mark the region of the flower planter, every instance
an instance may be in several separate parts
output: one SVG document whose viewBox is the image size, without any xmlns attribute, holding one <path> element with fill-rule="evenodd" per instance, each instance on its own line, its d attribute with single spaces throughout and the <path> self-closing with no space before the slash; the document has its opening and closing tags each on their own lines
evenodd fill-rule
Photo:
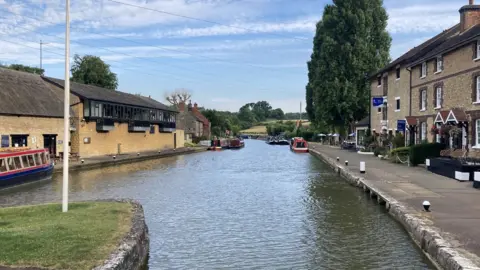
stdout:
<svg viewBox="0 0 480 270">
<path fill-rule="evenodd" d="M 432 172 L 440 175 L 461 181 L 474 181 L 474 172 L 480 171 L 480 165 L 470 165 L 461 163 L 459 160 L 441 157 L 438 158 L 429 159 L 430 166 L 427 165 L 427 169 Z M 480 174 L 479 177 L 480 180 Z"/>
<path fill-rule="evenodd" d="M 479 171 L 475 171 L 474 174 L 474 176 L 473 187 L 477 189 L 480 189 L 480 173 Z"/>
</svg>

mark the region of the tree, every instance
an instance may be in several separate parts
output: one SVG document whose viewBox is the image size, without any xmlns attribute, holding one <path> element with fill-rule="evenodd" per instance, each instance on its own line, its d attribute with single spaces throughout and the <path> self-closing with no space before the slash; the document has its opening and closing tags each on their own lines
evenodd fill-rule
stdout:
<svg viewBox="0 0 480 270">
<path fill-rule="evenodd" d="M 71 69 L 72 75 L 72 81 L 85 84 L 93 85 L 104 88 L 114 90 L 118 87 L 118 82 L 117 75 L 110 70 L 110 66 L 103 61 L 99 57 L 91 55 L 86 55 L 82 57 L 76 54 L 74 57 L 74 62 Z"/>
<path fill-rule="evenodd" d="M 270 118 L 277 119 L 277 120 L 281 120 L 285 119 L 285 115 L 282 109 L 280 108 L 279 108 L 272 110 L 270 113 Z"/>
<path fill-rule="evenodd" d="M 253 123 L 256 122 L 255 114 L 253 113 L 252 108 L 254 105 L 254 103 L 248 103 L 241 107 L 239 110 L 238 118 L 242 121 L 249 123 Z"/>
<path fill-rule="evenodd" d="M 370 87 L 366 80 L 366 74 L 370 74 L 378 70 L 389 62 L 389 51 L 392 40 L 386 30 L 388 16 L 383 6 L 383 0 L 334 0 L 332 5 L 326 5 L 321 22 L 317 23 L 312 55 L 308 65 L 309 81 L 306 87 L 306 93 L 307 113 L 310 119 L 317 125 L 321 123 L 330 127 L 344 127 L 356 120 L 362 120 L 368 113 Z"/>
<path fill-rule="evenodd" d="M 177 105 L 181 102 L 182 102 L 186 103 L 191 97 L 192 96 L 190 91 L 182 88 L 183 89 L 177 89 L 172 92 L 168 93 L 165 94 L 165 100 L 166 100 L 171 104 L 176 106 Z"/>
<path fill-rule="evenodd" d="M 260 101 L 255 103 L 250 107 L 255 115 L 257 120 L 259 121 L 263 121 L 267 119 L 269 116 L 272 109 L 271 105 L 266 101 Z"/>
<path fill-rule="evenodd" d="M 12 64 L 10 65 L 0 65 L 2 67 L 14 70 L 26 72 L 36 74 L 43 75 L 44 73 L 44 69 L 39 68 L 35 67 L 32 67 L 19 64 Z"/>
</svg>

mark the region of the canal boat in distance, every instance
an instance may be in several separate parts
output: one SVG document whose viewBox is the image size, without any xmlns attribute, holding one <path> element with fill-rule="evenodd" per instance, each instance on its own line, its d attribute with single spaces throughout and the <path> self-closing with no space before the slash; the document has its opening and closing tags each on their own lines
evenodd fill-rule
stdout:
<svg viewBox="0 0 480 270">
<path fill-rule="evenodd" d="M 302 138 L 293 138 L 292 141 L 292 145 L 291 143 L 290 147 L 293 152 L 302 153 L 307 153 L 308 151 L 308 143 Z"/>
<path fill-rule="evenodd" d="M 48 149 L 37 149 L 33 150 L 27 149 L 8 149 L 10 150 L 0 152 L 0 188 L 4 187 L 17 185 L 37 181 L 51 179 L 54 166 L 50 158 L 50 155 Z"/>
<path fill-rule="evenodd" d="M 245 145 L 243 140 L 239 139 L 231 139 L 229 143 L 229 148 L 232 149 L 240 149 L 244 147 Z"/>
</svg>

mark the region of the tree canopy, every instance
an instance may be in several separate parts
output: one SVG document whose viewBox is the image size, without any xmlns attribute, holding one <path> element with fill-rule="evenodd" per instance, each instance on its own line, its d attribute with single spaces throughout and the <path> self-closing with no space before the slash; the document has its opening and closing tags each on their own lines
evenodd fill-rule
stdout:
<svg viewBox="0 0 480 270">
<path fill-rule="evenodd" d="M 330 127 L 344 127 L 365 117 L 368 113 L 370 87 L 367 81 L 367 76 L 389 63 L 389 52 L 392 39 L 386 30 L 388 16 L 383 6 L 383 0 L 334 0 L 333 4 L 325 6 L 322 19 L 316 26 L 316 33 L 314 39 L 311 59 L 308 63 L 308 76 L 309 80 L 306 86 L 306 109 L 309 119 L 317 126 L 326 125 Z"/>
<path fill-rule="evenodd" d="M 171 92 L 167 93 L 165 93 L 165 100 L 169 102 L 172 105 L 176 106 L 181 102 L 185 102 L 186 104 L 189 99 L 190 101 L 191 95 L 192 97 L 191 91 L 181 88 L 183 89 L 177 89 Z"/>
<path fill-rule="evenodd" d="M 13 64 L 9 65 L 0 65 L 2 67 L 14 70 L 26 72 L 36 74 L 43 75 L 44 73 L 44 69 L 18 64 Z"/>
<path fill-rule="evenodd" d="M 114 90 L 118 87 L 118 82 L 117 75 L 110 70 L 110 66 L 107 64 L 99 57 L 91 55 L 86 55 L 82 57 L 76 54 L 74 57 L 74 62 L 71 69 L 72 75 L 71 80 L 79 83 L 93 85 L 104 88 Z"/>
</svg>

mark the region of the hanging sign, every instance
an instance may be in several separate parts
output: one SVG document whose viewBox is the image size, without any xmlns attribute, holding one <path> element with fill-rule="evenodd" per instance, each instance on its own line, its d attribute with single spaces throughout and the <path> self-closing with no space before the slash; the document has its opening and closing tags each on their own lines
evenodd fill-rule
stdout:
<svg viewBox="0 0 480 270">
<path fill-rule="evenodd" d="M 397 120 L 397 130 L 399 131 L 401 131 L 405 132 L 406 126 L 406 120 Z"/>
<path fill-rule="evenodd" d="M 383 105 L 384 101 L 383 97 L 373 97 L 372 102 L 373 100 L 373 106 L 376 107 Z"/>
</svg>

